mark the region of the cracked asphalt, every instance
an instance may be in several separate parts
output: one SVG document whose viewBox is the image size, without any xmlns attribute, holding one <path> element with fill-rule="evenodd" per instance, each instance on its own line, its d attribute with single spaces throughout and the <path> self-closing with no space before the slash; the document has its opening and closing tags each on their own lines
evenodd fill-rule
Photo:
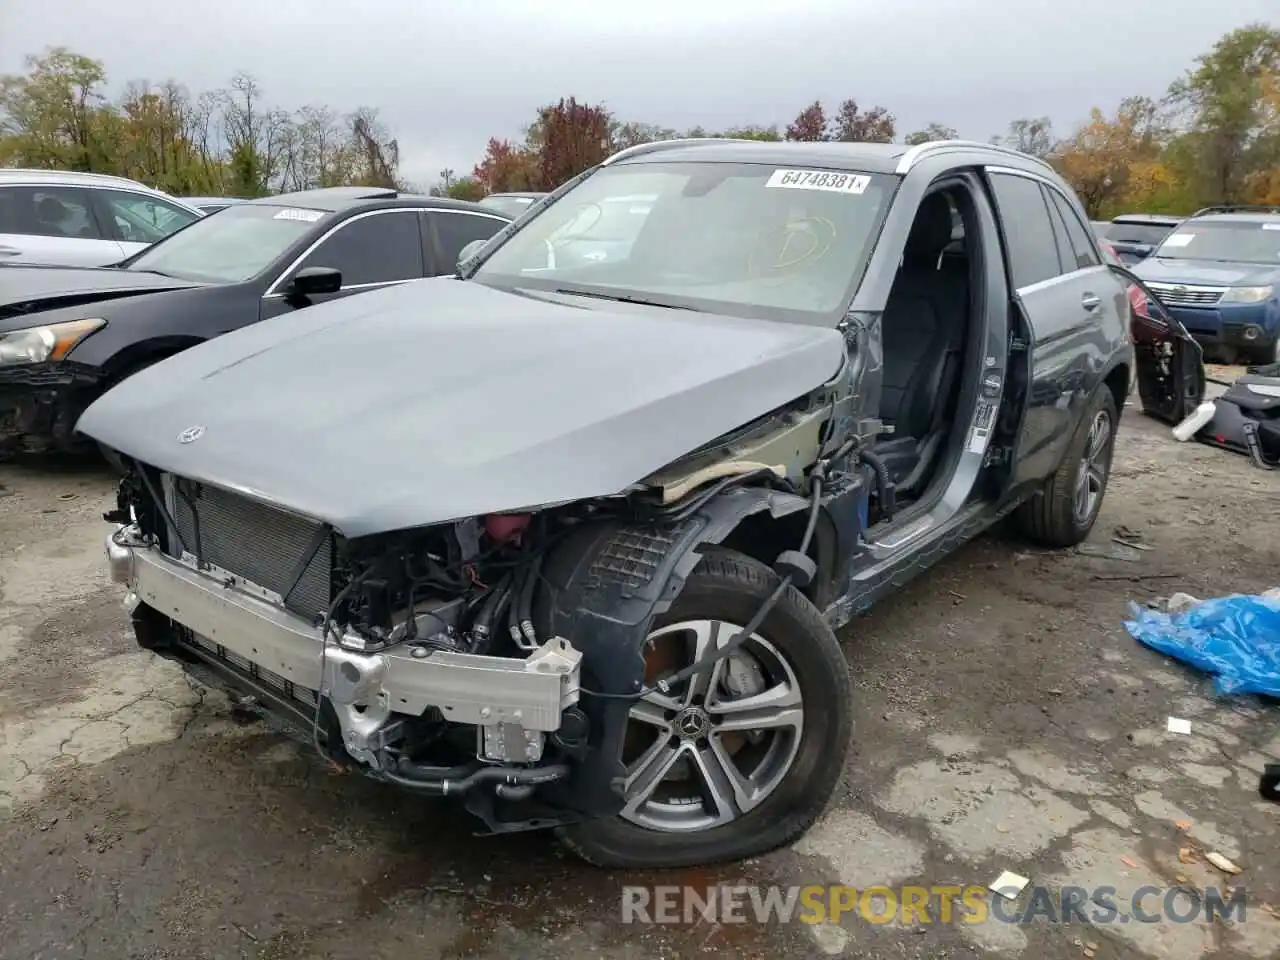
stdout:
<svg viewBox="0 0 1280 960">
<path fill-rule="evenodd" d="M 477 839 L 471 819 L 449 802 L 410 798 L 357 777 L 332 775 L 309 751 L 264 726 L 235 720 L 224 698 L 191 685 L 176 668 L 134 647 L 116 589 L 104 580 L 101 544 L 113 486 L 104 469 L 47 463 L 0 465 L 0 958 L 148 960 L 439 957 L 601 958 L 778 956 L 1111 958 L 1278 957 L 1280 947 L 1280 807 L 1257 796 L 1262 765 L 1280 758 L 1280 706 L 1251 697 L 1217 698 L 1206 679 L 1137 645 L 1122 628 L 1127 605 L 1185 591 L 1199 597 L 1272 588 L 1280 578 L 1276 528 L 1280 475 L 1254 470 L 1240 456 L 1182 444 L 1129 408 L 1122 428 L 1111 488 L 1092 543 L 1107 549 L 1118 527 L 1152 547 L 1135 560 L 1038 551 L 996 533 L 978 540 L 853 624 L 842 637 L 856 680 L 856 744 L 825 820 L 792 848 L 735 867 L 628 876 L 584 867 L 543 835 Z M 1119 916 L 1131 916 L 1139 887 L 1232 886 L 1248 892 L 1245 922 L 974 923 L 895 917 L 877 924 L 848 912 L 839 923 L 622 923 L 622 888 L 627 885 L 948 885 L 986 885 L 1007 868 L 1052 891 L 1114 887 Z M 1205 861 L 1208 853 L 1224 855 L 1244 869 L 1231 877 Z M 1191 720 L 1190 736 L 1167 732 L 1169 715 Z M 1025 908 L 1030 890 L 1005 912 Z"/>
</svg>

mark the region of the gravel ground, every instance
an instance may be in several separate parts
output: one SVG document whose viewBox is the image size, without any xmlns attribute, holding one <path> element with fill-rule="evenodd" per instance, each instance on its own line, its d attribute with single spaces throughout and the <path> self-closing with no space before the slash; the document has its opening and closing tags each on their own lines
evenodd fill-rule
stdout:
<svg viewBox="0 0 1280 960">
<path fill-rule="evenodd" d="M 99 468 L 44 463 L 0 466 L 0 952 L 4 958 L 164 958 L 601 957 L 950 956 L 1260 958 L 1280 955 L 1280 808 L 1257 797 L 1257 776 L 1268 759 L 1280 759 L 1280 709 L 1251 698 L 1217 699 L 1204 679 L 1135 644 L 1121 627 L 1127 604 L 1183 590 L 1198 596 L 1266 589 L 1280 580 L 1276 531 L 1280 475 L 1252 469 L 1241 456 L 1181 444 L 1130 408 L 1123 423 L 1111 489 L 1092 541 L 1106 548 L 1119 527 L 1153 547 L 1135 561 L 1036 551 L 994 534 L 975 542 L 853 624 L 842 636 L 856 679 L 856 740 L 837 799 L 823 822 L 793 848 L 733 868 L 666 875 L 620 875 L 582 866 L 547 837 L 473 838 L 471 819 L 451 804 L 406 797 L 356 777 L 331 775 L 309 752 L 258 724 L 237 724 L 222 697 L 194 688 L 171 666 L 133 647 L 117 590 L 106 584 L 100 547 L 113 484 Z M 986 884 L 1007 868 L 1049 888 L 1114 886 L 1120 907 L 1143 884 L 1234 885 L 1248 890 L 1244 923 L 870 923 L 850 913 L 839 924 L 769 923 L 623 924 L 620 893 L 625 884 L 946 884 Z M 1245 868 L 1233 879 L 1203 861 L 1213 851 Z M 1190 736 L 1165 732 L 1169 715 L 1191 720 Z"/>
</svg>

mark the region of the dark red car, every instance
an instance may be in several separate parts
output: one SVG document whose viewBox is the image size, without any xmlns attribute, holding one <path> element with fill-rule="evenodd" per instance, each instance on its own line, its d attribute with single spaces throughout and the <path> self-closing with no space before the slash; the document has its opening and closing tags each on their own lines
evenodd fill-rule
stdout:
<svg viewBox="0 0 1280 960">
<path fill-rule="evenodd" d="M 1146 295 L 1137 286 L 1130 284 L 1128 288 L 1128 294 L 1136 316 L 1151 321 Z M 1099 243 L 1104 252 L 1113 263 L 1121 266 L 1125 266 L 1114 246 L 1107 240 L 1099 237 Z"/>
</svg>

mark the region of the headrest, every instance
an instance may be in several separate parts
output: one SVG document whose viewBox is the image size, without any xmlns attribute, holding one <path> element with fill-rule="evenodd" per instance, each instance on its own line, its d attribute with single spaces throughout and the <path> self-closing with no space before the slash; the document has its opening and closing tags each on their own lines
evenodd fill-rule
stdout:
<svg viewBox="0 0 1280 960">
<path fill-rule="evenodd" d="M 943 193 L 937 192 L 926 196 L 918 210 L 904 249 L 904 261 L 908 264 L 935 267 L 944 248 L 951 242 L 953 226 L 950 202 Z"/>
<path fill-rule="evenodd" d="M 53 196 L 46 195 L 38 203 L 36 209 L 37 216 L 40 221 L 48 223 L 57 223 L 64 219 L 67 213 L 67 208 L 60 200 Z"/>
</svg>

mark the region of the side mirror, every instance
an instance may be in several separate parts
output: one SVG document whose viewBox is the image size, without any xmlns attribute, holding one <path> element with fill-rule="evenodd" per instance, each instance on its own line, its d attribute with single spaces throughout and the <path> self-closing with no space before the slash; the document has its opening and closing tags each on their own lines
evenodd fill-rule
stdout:
<svg viewBox="0 0 1280 960">
<path fill-rule="evenodd" d="M 341 289 L 342 283 L 341 271 L 333 267 L 313 266 L 304 268 L 295 274 L 288 288 L 288 295 L 293 296 L 308 296 L 335 293 Z"/>
<path fill-rule="evenodd" d="M 487 240 L 477 239 L 469 242 L 462 247 L 458 255 L 456 266 L 459 266 L 477 253 L 487 242 Z"/>
</svg>

